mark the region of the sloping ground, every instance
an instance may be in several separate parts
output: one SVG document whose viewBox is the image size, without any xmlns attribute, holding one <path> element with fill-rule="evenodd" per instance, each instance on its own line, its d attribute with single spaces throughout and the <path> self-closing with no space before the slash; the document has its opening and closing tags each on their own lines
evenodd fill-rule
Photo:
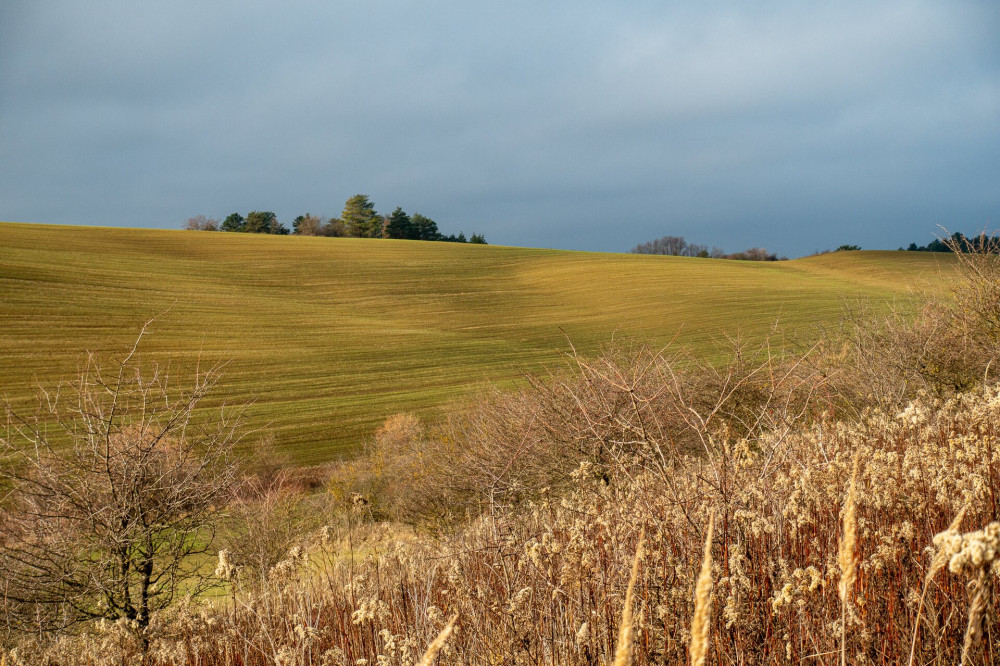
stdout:
<svg viewBox="0 0 1000 666">
<path fill-rule="evenodd" d="M 157 316 L 141 346 L 144 358 L 170 364 L 174 381 L 186 381 L 197 363 L 229 362 L 215 402 L 252 402 L 251 425 L 271 432 L 297 463 L 321 462 L 348 452 L 390 414 L 408 410 L 429 413 L 484 380 L 504 382 L 558 360 L 571 343 L 589 353 L 616 336 L 631 336 L 658 346 L 674 341 L 708 354 L 723 335 L 759 336 L 778 319 L 789 332 L 815 337 L 817 325 L 836 321 L 846 299 L 905 300 L 919 288 L 942 288 L 950 257 L 920 253 L 873 252 L 839 253 L 776 264 L 401 241 L 283 237 L 199 232 L 30 225 L 0 223 L 0 394 L 23 408 L 37 385 L 48 387 L 72 376 L 88 350 L 123 356 L 145 321 Z"/>
</svg>

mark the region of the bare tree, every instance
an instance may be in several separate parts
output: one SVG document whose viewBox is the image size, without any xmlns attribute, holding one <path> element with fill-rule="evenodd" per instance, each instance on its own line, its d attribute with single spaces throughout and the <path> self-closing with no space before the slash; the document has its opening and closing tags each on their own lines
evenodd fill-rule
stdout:
<svg viewBox="0 0 1000 666">
<path fill-rule="evenodd" d="M 58 630 L 98 618 L 129 621 L 145 646 L 145 630 L 153 613 L 169 605 L 178 594 L 196 593 L 208 582 L 200 555 L 211 551 L 217 519 L 241 477 L 232 449 L 239 440 L 239 414 L 223 408 L 211 419 L 195 418 L 195 409 L 220 378 L 220 366 L 197 373 L 192 386 L 178 390 L 168 384 L 168 374 L 155 365 L 141 366 L 136 353 L 137 341 L 130 353 L 107 373 L 91 354 L 75 382 L 55 393 L 41 392 L 37 411 L 30 417 L 21 416 L 5 402 L 6 427 L 0 433 L 0 485 L 3 489 L 0 523 L 0 593 L 8 627 L 28 631 Z"/>
<path fill-rule="evenodd" d="M 219 225 L 218 220 L 211 218 L 207 218 L 203 215 L 198 215 L 188 219 L 183 228 L 187 230 L 212 231 L 219 231 Z"/>
<path fill-rule="evenodd" d="M 683 237 L 671 236 L 665 236 L 660 238 L 637 245 L 631 251 L 631 253 L 638 254 L 670 255 L 677 256 L 683 256 L 688 245 Z"/>
<path fill-rule="evenodd" d="M 665 236 L 651 241 L 640 243 L 629 251 L 634 254 L 645 254 L 711 258 L 727 258 L 727 253 L 720 248 L 713 246 L 710 250 L 707 245 L 687 243 L 683 237 L 673 236 Z"/>
<path fill-rule="evenodd" d="M 706 258 L 710 256 L 708 246 L 700 244 L 691 243 L 686 245 L 681 256 Z"/>
</svg>

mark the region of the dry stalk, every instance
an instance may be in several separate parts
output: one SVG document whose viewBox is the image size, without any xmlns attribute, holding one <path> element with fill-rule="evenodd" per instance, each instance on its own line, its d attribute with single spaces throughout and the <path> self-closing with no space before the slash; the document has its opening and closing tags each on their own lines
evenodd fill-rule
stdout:
<svg viewBox="0 0 1000 666">
<path fill-rule="evenodd" d="M 630 661 L 632 649 L 633 611 L 632 609 L 634 588 L 637 579 L 640 560 L 642 555 L 645 527 L 640 534 L 627 590 L 615 658 L 614 666 L 627 666 Z"/>
<path fill-rule="evenodd" d="M 714 527 L 714 511 L 710 518 L 705 540 L 703 560 L 696 586 L 695 611 L 692 620 L 690 654 L 692 666 L 703 666 L 707 655 L 709 630 L 711 618 L 711 595 L 713 583 L 712 576 L 712 557 L 711 550 Z"/>
<path fill-rule="evenodd" d="M 948 561 L 948 551 L 942 547 L 937 552 L 932 560 L 930 568 L 925 578 L 922 593 L 918 605 L 918 612 L 915 620 L 913 636 L 908 666 L 912 666 L 915 656 L 916 643 L 919 631 L 920 621 L 930 583 L 937 573 Z M 952 534 L 957 533 L 969 505 L 964 505 L 947 529 L 945 534 Z"/>
<path fill-rule="evenodd" d="M 439 634 L 429 646 L 417 666 L 430 666 L 437 654 L 444 646 L 453 631 L 454 625 L 458 617 L 457 612 L 449 621 Z"/>
<path fill-rule="evenodd" d="M 989 583 L 987 579 L 988 566 L 980 570 L 977 579 L 973 599 L 970 606 L 968 623 L 964 639 L 960 665 L 967 664 L 970 657 L 982 638 L 982 623 L 989 597 Z"/>
<path fill-rule="evenodd" d="M 838 562 L 841 573 L 838 591 L 842 605 L 841 638 L 841 665 L 846 666 L 846 626 L 848 598 L 855 584 L 857 575 L 855 558 L 857 545 L 857 513 L 856 509 L 857 489 L 857 480 L 860 457 L 860 449 L 855 455 L 851 482 L 845 502 L 843 525 L 843 531 L 838 550 Z"/>
</svg>

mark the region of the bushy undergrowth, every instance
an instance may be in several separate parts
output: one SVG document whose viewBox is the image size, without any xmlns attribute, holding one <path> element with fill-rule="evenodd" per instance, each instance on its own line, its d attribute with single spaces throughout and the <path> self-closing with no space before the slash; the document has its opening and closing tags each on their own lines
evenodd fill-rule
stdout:
<svg viewBox="0 0 1000 666">
<path fill-rule="evenodd" d="M 569 365 L 542 377 L 526 377 L 526 387 L 515 393 L 495 391 L 481 396 L 472 407 L 452 414 L 446 421 L 428 429 L 413 415 L 402 414 L 389 418 L 375 436 L 364 457 L 345 466 L 333 482 L 340 495 L 364 497 L 375 516 L 405 522 L 432 531 L 451 528 L 485 512 L 493 513 L 541 497 L 541 493 L 560 494 L 581 462 L 593 463 L 596 474 L 608 480 L 613 471 L 643 465 L 668 476 L 683 456 L 702 456 L 714 446 L 714 439 L 755 438 L 768 431 L 785 431 L 827 409 L 815 396 L 829 382 L 823 373 L 802 360 L 779 360 L 771 338 L 755 348 L 733 341 L 728 363 L 719 367 L 679 352 L 655 351 L 637 343 L 614 344 L 595 360 L 569 356 Z"/>
<path fill-rule="evenodd" d="M 713 442 L 706 453 L 681 455 L 666 472 L 634 455 L 628 463 L 601 472 L 593 462 L 581 461 L 560 493 L 483 514 L 452 536 L 399 538 L 399 528 L 360 523 L 363 507 L 299 543 L 269 574 L 263 586 L 241 586 L 241 571 L 223 561 L 218 576 L 234 580 L 234 592 L 224 600 L 188 601 L 158 616 L 151 629 L 151 662 L 168 664 L 360 664 L 413 664 L 452 614 L 459 618 L 439 663 L 609 664 L 614 655 L 625 590 L 640 531 L 646 536 L 635 592 L 632 664 L 683 663 L 687 658 L 696 581 L 709 514 L 717 516 L 712 544 L 714 588 L 708 663 L 836 663 L 841 648 L 838 549 L 843 501 L 856 455 L 859 459 L 857 506 L 857 582 L 847 604 L 846 650 L 850 663 L 906 663 L 924 583 L 935 552 L 934 539 L 965 509 L 959 531 L 982 528 L 996 519 L 1000 479 L 1000 452 L 997 447 L 1000 396 L 995 388 L 945 401 L 923 397 L 898 414 L 874 412 L 855 425 L 821 418 L 795 431 Z M 996 585 L 998 545 L 995 533 L 971 549 L 952 545 L 952 567 L 935 573 L 923 606 L 915 663 L 959 663 L 973 593 Z M 106 624 L 87 636 L 64 637 L 47 649 L 53 663 L 119 663 L 106 656 L 137 646 L 127 626 Z M 985 646 L 966 663 L 992 663 L 996 629 L 987 616 Z"/>
<path fill-rule="evenodd" d="M 186 600 L 156 614 L 141 637 L 129 622 L 102 623 L 80 634 L 8 637 L 7 663 L 98 664 L 108 663 L 333 665 L 500 664 L 994 663 L 999 657 L 995 597 L 1000 569 L 1000 386 L 995 382 L 1000 269 L 986 256 L 964 258 L 967 284 L 951 301 L 933 303 L 909 318 L 848 319 L 845 335 L 795 354 L 770 339 L 757 348 L 734 345 L 730 362 L 719 366 L 638 346 L 616 346 L 594 360 L 571 356 L 569 368 L 531 379 L 519 393 L 492 393 L 441 423 L 428 425 L 408 414 L 389 418 L 363 456 L 334 470 L 324 502 L 298 497 L 275 481 L 233 506 L 243 525 L 219 554 L 217 597 Z"/>
<path fill-rule="evenodd" d="M 846 310 L 839 331 L 827 332 L 827 352 L 823 357 L 826 367 L 836 373 L 835 390 L 851 417 L 873 406 L 892 411 L 923 391 L 942 397 L 973 390 L 982 385 L 1000 380 L 1000 263 L 997 259 L 1000 243 L 984 235 L 981 242 L 982 252 L 968 253 L 962 245 L 951 245 L 959 264 L 959 278 L 948 296 L 923 295 L 915 312 L 895 309 L 883 316 L 869 304 Z"/>
</svg>

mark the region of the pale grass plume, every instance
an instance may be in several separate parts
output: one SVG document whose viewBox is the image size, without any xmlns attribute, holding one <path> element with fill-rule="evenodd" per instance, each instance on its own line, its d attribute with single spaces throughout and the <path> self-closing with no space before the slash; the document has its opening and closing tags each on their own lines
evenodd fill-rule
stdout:
<svg viewBox="0 0 1000 666">
<path fill-rule="evenodd" d="M 838 564 L 841 572 L 838 590 L 841 602 L 846 603 L 849 595 L 855 585 L 857 572 L 855 559 L 857 544 L 857 479 L 860 456 L 860 451 L 855 455 L 852 476 L 845 503 L 843 522 L 843 531 L 838 550 Z"/>
<path fill-rule="evenodd" d="M 846 666 L 846 627 L 848 598 L 855 585 L 857 573 L 856 566 L 857 532 L 857 479 L 860 460 L 860 450 L 855 454 L 851 481 L 845 502 L 843 522 L 843 531 L 838 550 L 838 564 L 841 571 L 838 591 L 842 606 L 841 631 L 841 666 Z"/>
<path fill-rule="evenodd" d="M 712 574 L 712 558 L 711 549 L 713 536 L 715 515 L 713 511 L 710 518 L 705 540 L 703 560 L 696 586 L 695 608 L 692 620 L 690 654 L 692 666 L 703 666 L 707 655 L 708 645 L 708 637 L 711 620 L 711 595 L 713 583 Z"/>
<path fill-rule="evenodd" d="M 451 634 L 458 617 L 456 612 L 439 634 L 429 646 L 417 666 L 430 666 L 438 653 L 443 648 Z"/>
<path fill-rule="evenodd" d="M 626 666 L 630 663 L 632 648 L 633 618 L 633 599 L 634 587 L 637 580 L 639 565 L 642 555 L 645 527 L 640 534 L 627 589 L 615 658 L 614 666 Z"/>
</svg>

